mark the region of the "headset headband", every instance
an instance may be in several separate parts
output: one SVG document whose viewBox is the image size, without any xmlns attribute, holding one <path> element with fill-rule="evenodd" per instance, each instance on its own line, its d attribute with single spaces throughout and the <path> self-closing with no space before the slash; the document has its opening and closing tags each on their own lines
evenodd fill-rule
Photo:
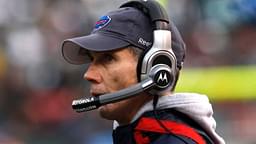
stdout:
<svg viewBox="0 0 256 144">
<path fill-rule="evenodd" d="M 135 1 L 130 1 L 120 6 L 121 7 L 132 7 L 136 8 L 140 10 L 144 13 L 149 16 L 151 21 L 153 25 L 153 29 L 158 30 L 169 30 L 169 19 L 167 14 L 163 7 L 157 2 L 154 0 L 137 0 Z"/>
</svg>

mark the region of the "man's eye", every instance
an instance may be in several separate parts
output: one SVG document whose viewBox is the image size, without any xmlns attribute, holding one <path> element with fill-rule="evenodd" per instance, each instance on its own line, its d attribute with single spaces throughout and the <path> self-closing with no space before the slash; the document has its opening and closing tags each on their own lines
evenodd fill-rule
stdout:
<svg viewBox="0 0 256 144">
<path fill-rule="evenodd" d="M 114 58 L 112 55 L 108 54 L 107 54 L 103 56 L 104 58 L 103 57 L 104 60 L 109 62 L 115 59 Z"/>
<path fill-rule="evenodd" d="M 89 59 L 92 61 L 94 60 L 93 56 L 90 54 L 88 54 Z"/>
<path fill-rule="evenodd" d="M 114 56 L 110 54 L 104 54 L 100 56 L 97 61 L 100 63 L 108 63 L 113 61 L 114 60 L 115 60 Z"/>
</svg>

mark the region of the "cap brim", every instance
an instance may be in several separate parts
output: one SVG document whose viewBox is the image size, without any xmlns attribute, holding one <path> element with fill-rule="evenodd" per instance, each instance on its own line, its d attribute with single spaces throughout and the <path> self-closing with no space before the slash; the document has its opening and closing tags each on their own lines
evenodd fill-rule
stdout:
<svg viewBox="0 0 256 144">
<path fill-rule="evenodd" d="M 95 33 L 87 36 L 79 37 L 74 38 L 65 40 L 62 45 L 62 54 L 66 61 L 67 61 L 72 64 L 82 64 L 89 63 L 90 61 L 88 54 L 89 51 L 100 52 L 115 50 L 126 47 L 127 46 L 131 44 L 128 42 L 118 38 L 108 35 L 100 33 Z"/>
</svg>

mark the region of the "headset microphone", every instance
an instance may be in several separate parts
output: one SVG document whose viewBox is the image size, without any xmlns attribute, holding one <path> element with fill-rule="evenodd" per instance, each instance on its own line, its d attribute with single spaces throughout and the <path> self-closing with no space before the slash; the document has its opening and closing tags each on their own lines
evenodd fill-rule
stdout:
<svg viewBox="0 0 256 144">
<path fill-rule="evenodd" d="M 152 68 L 151 73 L 148 78 L 139 83 L 128 88 L 123 89 L 114 93 L 105 94 L 97 97 L 92 97 L 79 99 L 72 102 L 72 108 L 77 112 L 81 112 L 93 110 L 99 108 L 100 106 L 119 101 L 125 99 L 129 98 L 144 91 L 150 91 L 152 87 L 153 88 L 162 89 L 167 87 L 171 84 L 170 83 L 171 78 L 169 74 L 170 72 L 168 67 L 162 66 L 159 65 Z"/>
<path fill-rule="evenodd" d="M 93 110 L 98 108 L 103 105 L 110 103 L 111 103 L 125 99 L 135 95 L 149 89 L 154 86 L 154 83 L 152 79 L 150 78 L 148 79 L 147 79 L 142 82 L 128 88 L 120 90 L 120 91 L 113 93 L 106 94 L 96 97 L 92 97 L 76 100 L 73 101 L 72 105 L 73 109 L 77 112 L 81 112 Z"/>
</svg>

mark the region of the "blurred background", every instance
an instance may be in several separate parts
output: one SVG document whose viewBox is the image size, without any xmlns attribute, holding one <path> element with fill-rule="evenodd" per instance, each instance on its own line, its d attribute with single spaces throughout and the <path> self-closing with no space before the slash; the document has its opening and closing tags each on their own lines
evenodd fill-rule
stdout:
<svg viewBox="0 0 256 144">
<path fill-rule="evenodd" d="M 100 118 L 96 111 L 78 114 L 71 110 L 71 101 L 81 95 L 86 95 L 88 91 L 87 82 L 82 79 L 83 73 L 86 69 L 86 65 L 77 66 L 66 63 L 61 55 L 61 44 L 64 39 L 89 34 L 98 18 L 106 12 L 119 7 L 125 0 L 0 0 L 0 144 L 111 144 L 111 136 L 112 122 Z M 217 132 L 223 136 L 227 143 L 236 144 L 256 144 L 256 127 L 255 123 L 256 115 L 256 0 L 159 0 L 165 6 L 172 19 L 179 29 L 187 45 L 187 52 L 185 64 L 177 88 L 177 92 L 195 92 L 207 94 L 212 102 L 217 123 Z"/>
</svg>

